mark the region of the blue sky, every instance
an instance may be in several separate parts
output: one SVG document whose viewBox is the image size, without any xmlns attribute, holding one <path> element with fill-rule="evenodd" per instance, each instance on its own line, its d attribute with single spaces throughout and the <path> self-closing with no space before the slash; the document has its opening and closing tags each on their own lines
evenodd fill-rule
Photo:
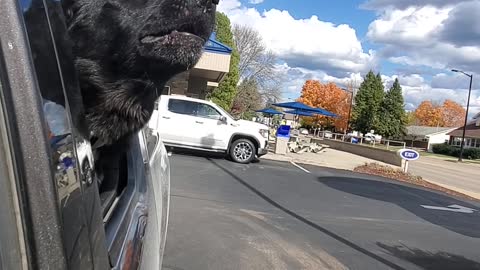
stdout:
<svg viewBox="0 0 480 270">
<path fill-rule="evenodd" d="M 274 8 L 283 10 L 287 10 L 296 18 L 308 18 L 314 15 L 318 16 L 321 20 L 335 23 L 336 24 L 344 24 L 355 25 L 355 28 L 360 36 L 365 36 L 369 25 L 375 18 L 375 13 L 372 11 L 359 8 L 364 1 L 360 0 L 353 0 L 331 1 L 328 2 L 317 0 L 297 1 L 293 0 L 277 0 L 273 1 L 265 1 L 260 4 L 248 4 L 248 1 L 242 1 L 249 7 L 256 7 L 260 10 L 268 10 Z"/>
<path fill-rule="evenodd" d="M 371 69 L 382 74 L 386 88 L 395 78 L 399 78 L 402 85 L 407 109 L 414 109 L 422 100 L 431 100 L 439 103 L 448 98 L 466 106 L 468 78 L 460 74 L 455 74 L 449 71 L 452 68 L 462 69 L 477 76 L 480 65 L 480 27 L 473 27 L 480 25 L 480 1 L 444 0 L 353 0 L 331 1 L 306 0 L 220 0 L 219 10 L 227 14 L 233 23 L 247 25 L 259 31 L 267 47 L 275 53 L 279 60 L 278 70 L 286 80 L 282 91 L 285 99 L 298 97 L 302 86 L 306 79 L 317 79 L 324 82 L 334 82 L 341 85 L 354 81 L 359 84 L 366 73 Z M 472 97 L 472 115 L 480 111 L 480 76 L 479 81 L 475 82 Z"/>
</svg>

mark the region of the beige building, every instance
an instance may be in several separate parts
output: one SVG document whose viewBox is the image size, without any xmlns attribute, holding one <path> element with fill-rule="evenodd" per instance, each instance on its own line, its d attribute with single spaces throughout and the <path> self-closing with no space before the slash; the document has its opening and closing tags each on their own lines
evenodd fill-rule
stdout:
<svg viewBox="0 0 480 270">
<path fill-rule="evenodd" d="M 180 74 L 171 79 L 166 85 L 165 93 L 171 94 L 184 95 L 190 97 L 204 99 L 206 94 L 216 88 L 229 72 L 232 49 L 216 40 L 216 36 L 214 32 L 204 47 L 204 52 L 200 60 L 194 68 L 186 72 Z"/>
</svg>

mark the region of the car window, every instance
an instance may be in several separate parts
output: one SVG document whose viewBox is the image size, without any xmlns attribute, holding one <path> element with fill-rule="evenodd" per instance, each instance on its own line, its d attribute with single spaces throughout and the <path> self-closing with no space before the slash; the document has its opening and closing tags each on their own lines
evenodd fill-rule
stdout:
<svg viewBox="0 0 480 270">
<path fill-rule="evenodd" d="M 65 23 L 61 1 L 49 0 L 45 1 L 39 0 L 26 1 L 17 0 L 21 7 L 30 49 L 39 89 L 39 97 L 43 110 L 43 119 L 46 135 L 50 148 L 49 154 L 57 195 L 61 226 L 62 240 L 66 254 L 89 254 L 89 256 L 68 256 L 67 261 L 68 269 L 88 269 L 92 267 L 99 269 L 109 265 L 104 232 L 98 228 L 103 228 L 98 191 L 93 172 L 93 156 L 88 140 L 89 132 L 85 124 L 85 117 L 78 81 L 73 57 Z M 95 254 L 91 253 L 89 249 L 95 249 Z"/>
<path fill-rule="evenodd" d="M 207 118 L 214 119 L 218 119 L 222 116 L 216 109 L 209 105 L 208 104 L 198 103 L 196 114 L 197 116 Z"/>
<path fill-rule="evenodd" d="M 168 109 L 169 111 L 174 113 L 188 115 L 195 116 L 195 111 L 197 103 L 195 102 L 188 101 L 179 99 L 170 99 L 168 105 Z"/>
</svg>

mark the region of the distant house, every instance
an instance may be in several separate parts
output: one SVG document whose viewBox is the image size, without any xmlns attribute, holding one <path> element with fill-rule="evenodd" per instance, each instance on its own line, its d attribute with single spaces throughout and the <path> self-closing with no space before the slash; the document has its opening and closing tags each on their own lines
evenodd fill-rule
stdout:
<svg viewBox="0 0 480 270">
<path fill-rule="evenodd" d="M 438 144 L 442 144 L 450 141 L 450 137 L 449 132 L 451 132 L 457 128 L 443 127 L 439 127 L 417 126 L 408 126 L 406 134 L 403 139 L 407 144 L 407 146 L 411 147 L 424 149 L 431 152 L 433 145 Z"/>
<path fill-rule="evenodd" d="M 475 116 L 473 121 L 469 122 L 466 127 L 465 140 L 465 148 L 480 148 L 480 113 Z M 447 135 L 451 136 L 449 141 L 451 145 L 461 146 L 462 137 L 463 133 L 463 127 L 458 128 L 452 131 Z"/>
</svg>

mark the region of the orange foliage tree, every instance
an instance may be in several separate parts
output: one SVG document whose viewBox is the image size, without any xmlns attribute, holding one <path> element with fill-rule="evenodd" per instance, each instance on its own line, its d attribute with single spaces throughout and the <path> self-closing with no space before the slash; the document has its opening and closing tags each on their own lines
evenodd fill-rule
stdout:
<svg viewBox="0 0 480 270">
<path fill-rule="evenodd" d="M 466 111 L 460 104 L 448 99 L 443 103 L 442 109 L 442 113 L 444 125 L 446 127 L 458 127 L 463 126 L 466 113 Z"/>
<path fill-rule="evenodd" d="M 451 100 L 447 99 L 442 105 L 438 105 L 434 104 L 430 101 L 423 101 L 414 112 L 415 120 L 416 125 L 436 127 L 455 127 L 462 126 L 465 116 L 466 112 L 464 108 L 459 104 Z"/>
<path fill-rule="evenodd" d="M 298 101 L 310 106 L 318 108 L 321 108 L 334 113 L 338 115 L 338 118 L 328 118 L 324 116 L 306 117 L 304 118 L 304 122 L 308 125 L 312 125 L 314 126 L 319 124 L 323 126 L 333 124 L 338 132 L 346 130 L 348 123 L 348 115 L 350 107 L 350 103 L 351 95 L 347 92 L 343 90 L 333 83 L 322 84 L 320 81 L 314 80 L 307 80 L 302 89 L 301 96 Z"/>
</svg>

